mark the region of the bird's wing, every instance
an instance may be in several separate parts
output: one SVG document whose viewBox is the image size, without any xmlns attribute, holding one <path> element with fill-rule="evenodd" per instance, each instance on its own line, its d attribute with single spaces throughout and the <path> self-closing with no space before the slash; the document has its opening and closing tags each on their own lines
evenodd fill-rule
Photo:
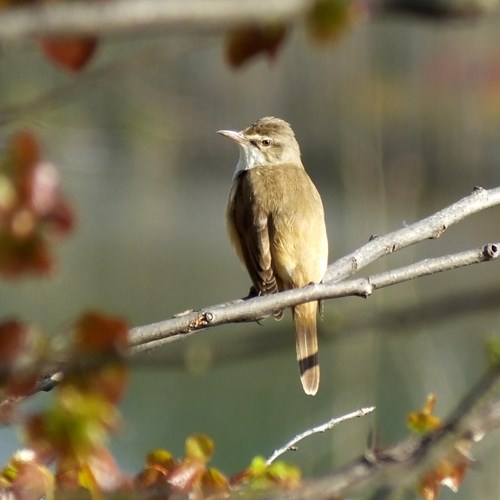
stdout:
<svg viewBox="0 0 500 500">
<path fill-rule="evenodd" d="M 269 215 L 259 207 L 247 202 L 251 198 L 250 188 L 243 175 L 230 202 L 228 214 L 229 222 L 229 232 L 240 258 L 243 260 L 255 288 L 259 294 L 270 294 L 278 291 L 278 283 L 272 267 L 271 244 L 269 230 Z"/>
</svg>

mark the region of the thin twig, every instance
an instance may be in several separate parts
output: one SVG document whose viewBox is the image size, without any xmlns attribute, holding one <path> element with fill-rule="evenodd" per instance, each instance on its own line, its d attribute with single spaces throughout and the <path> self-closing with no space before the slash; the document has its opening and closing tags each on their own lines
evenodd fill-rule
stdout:
<svg viewBox="0 0 500 500">
<path fill-rule="evenodd" d="M 500 371 L 497 367 L 484 375 L 477 385 L 469 391 L 443 426 L 435 431 L 422 437 L 410 437 L 392 446 L 379 449 L 369 450 L 359 458 L 323 477 L 307 481 L 300 487 L 294 491 L 272 495 L 273 500 L 323 500 L 366 492 L 371 488 L 400 491 L 415 487 L 417 481 L 434 469 L 439 461 L 447 457 L 461 449 L 466 449 L 467 444 L 471 445 L 481 440 L 488 431 L 500 427 L 500 401 L 496 400 L 500 387 Z"/>
<path fill-rule="evenodd" d="M 288 451 L 296 451 L 295 445 L 304 439 L 318 433 L 323 433 L 331 429 L 341 423 L 345 421 L 364 416 L 374 411 L 376 406 L 372 406 L 370 407 L 362 408 L 340 417 L 333 418 L 327 422 L 313 428 L 307 430 L 297 435 L 287 443 L 274 451 L 272 455 L 266 460 L 266 464 L 269 465 L 277 459 L 281 455 Z"/>
</svg>

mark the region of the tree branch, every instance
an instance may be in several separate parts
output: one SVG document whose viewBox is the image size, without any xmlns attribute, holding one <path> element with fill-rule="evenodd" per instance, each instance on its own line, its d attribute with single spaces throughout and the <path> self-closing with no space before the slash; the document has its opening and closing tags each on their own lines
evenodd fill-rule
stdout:
<svg viewBox="0 0 500 500">
<path fill-rule="evenodd" d="M 377 274 L 364 278 L 338 282 L 383 256 L 392 253 L 424 240 L 439 238 L 447 228 L 469 216 L 488 208 L 500 204 L 500 188 L 488 190 L 477 188 L 471 194 L 433 215 L 384 236 L 374 237 L 365 245 L 332 264 L 327 270 L 324 283 L 287 291 L 272 295 L 249 298 L 212 306 L 195 311 L 189 310 L 164 321 L 131 329 L 130 338 L 133 353 L 143 352 L 180 339 L 202 329 L 232 322 L 248 322 L 255 321 L 269 315 L 274 311 L 313 300 L 351 296 L 367 297 L 375 290 L 419 277 L 494 259 L 499 255 L 500 243 L 491 243 L 480 248 L 446 256 L 425 260 L 397 269 Z"/>
<path fill-rule="evenodd" d="M 289 21 L 301 15 L 311 3 L 307 0 L 253 0 L 249 1 L 215 0 L 133 0 L 115 0 L 110 2 L 76 1 L 60 3 L 50 2 L 33 6 L 4 10 L 0 17 L 0 41 L 4 42 L 56 34 L 115 34 L 154 28 L 161 29 L 163 33 L 194 32 L 212 32 L 221 33 L 232 27 L 246 23 L 263 23 L 279 21 Z"/>
<path fill-rule="evenodd" d="M 305 431 L 297 435 L 291 440 L 281 447 L 275 450 L 270 457 L 266 460 L 266 464 L 269 465 L 286 452 L 289 451 L 296 451 L 296 444 L 306 438 L 318 433 L 323 433 L 329 430 L 343 422 L 370 414 L 375 410 L 374 406 L 359 409 L 343 416 L 334 418 L 325 423 Z"/>
<path fill-rule="evenodd" d="M 275 310 L 314 300 L 351 296 L 367 297 L 376 290 L 422 276 L 496 259 L 500 252 L 500 243 L 491 243 L 479 248 L 441 257 L 423 260 L 407 266 L 362 278 L 339 282 L 335 281 L 354 274 L 358 270 L 381 257 L 423 240 L 440 236 L 446 228 L 481 210 L 500 204 L 500 188 L 488 190 L 477 188 L 472 194 L 431 216 L 389 234 L 371 239 L 367 244 L 329 266 L 326 276 L 329 280 L 323 284 L 312 285 L 271 295 L 242 299 L 197 310 L 189 310 L 164 321 L 134 328 L 129 331 L 130 353 L 132 355 L 151 350 L 166 344 L 180 340 L 203 329 L 229 323 L 256 321 L 271 314 Z M 51 364 L 51 369 L 45 378 L 41 379 L 34 391 L 49 390 L 57 384 L 65 371 L 72 368 L 67 361 L 58 366 L 56 361 Z M 13 402 L 7 399 L 4 404 L 8 405 Z"/>
<path fill-rule="evenodd" d="M 500 187 L 488 190 L 476 186 L 472 193 L 446 208 L 420 221 L 383 236 L 374 236 L 370 242 L 359 249 L 337 261 L 329 267 L 324 278 L 324 282 L 339 281 L 353 274 L 384 255 L 397 251 L 427 239 L 437 239 L 451 226 L 461 221 L 465 218 L 486 209 L 500 204 Z"/>
<path fill-rule="evenodd" d="M 155 29 L 164 33 L 194 32 L 199 33 L 213 32 L 221 33 L 242 24 L 254 23 L 289 22 L 300 18 L 311 6 L 312 0 L 168 0 L 141 0 L 81 1 L 50 2 L 14 8 L 3 8 L 0 17 L 0 43 L 10 42 L 50 35 L 107 35 L 128 33 L 141 30 Z M 476 0 L 393 0 L 358 0 L 359 8 L 370 14 L 379 16 L 388 13 L 409 13 L 436 18 L 475 17 L 494 13 L 499 11 L 499 0 L 484 2 Z"/>
<path fill-rule="evenodd" d="M 294 491 L 271 496 L 273 499 L 292 500 L 319 500 L 353 494 L 371 487 L 383 488 L 390 491 L 406 489 L 414 487 L 416 482 L 432 470 L 439 461 L 456 452 L 457 444 L 462 448 L 481 440 L 488 431 L 500 427 L 500 401 L 492 402 L 493 398 L 498 397 L 500 385 L 500 370 L 498 366 L 486 374 L 462 401 L 442 427 L 422 437 L 413 437 L 406 439 L 391 447 L 366 451 L 364 455 L 334 472 L 322 478 L 305 482 L 303 486 Z"/>
</svg>

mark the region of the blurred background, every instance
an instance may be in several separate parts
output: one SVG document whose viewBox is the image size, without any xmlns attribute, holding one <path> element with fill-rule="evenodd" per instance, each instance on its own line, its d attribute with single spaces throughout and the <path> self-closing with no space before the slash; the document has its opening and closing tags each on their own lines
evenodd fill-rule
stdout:
<svg viewBox="0 0 500 500">
<path fill-rule="evenodd" d="M 467 195 L 475 186 L 494 187 L 500 184 L 500 32 L 497 19 L 438 23 L 394 17 L 355 26 L 333 43 L 317 46 L 300 27 L 292 33 L 274 60 L 256 59 L 236 71 L 225 62 L 223 38 L 132 36 L 103 42 L 88 71 L 73 77 L 51 66 L 32 45 L 10 46 L 0 56 L 0 141 L 3 146 L 13 131 L 27 126 L 40 135 L 46 157 L 59 166 L 65 191 L 77 211 L 78 229 L 59 248 L 58 270 L 51 279 L 0 284 L 0 318 L 16 316 L 58 335 L 84 310 L 98 309 L 124 317 L 133 326 L 160 321 L 182 311 L 246 296 L 250 283 L 227 240 L 224 216 L 225 204 L 238 154 L 236 146 L 214 133 L 221 128 L 240 130 L 262 116 L 276 116 L 291 122 L 301 146 L 304 164 L 323 197 L 333 261 L 365 243 L 371 235 L 392 231 L 428 215 Z M 205 331 L 135 361 L 129 389 L 122 405 L 124 424 L 111 446 L 124 470 L 138 472 L 149 449 L 163 447 L 181 456 L 187 435 L 207 432 L 217 443 L 214 464 L 229 475 L 243 469 L 256 454 L 265 456 L 303 430 L 364 406 L 377 406 L 375 414 L 349 422 L 301 443 L 298 451 L 282 458 L 301 467 L 305 476 L 320 475 L 363 454 L 370 431 L 376 430 L 383 445 L 406 437 L 406 415 L 421 406 L 430 392 L 437 394 L 436 414 L 445 418 L 486 369 L 485 340 L 498 333 L 499 268 L 496 262 L 421 279 L 379 291 L 367 300 L 349 298 L 326 302 L 320 337 L 321 387 L 317 397 L 305 397 L 299 382 L 290 314 L 281 322 L 231 325 Z M 498 241 L 499 211 L 494 208 L 454 226 L 441 237 L 380 260 L 361 275 Z M 500 486 L 499 434 L 491 433 L 475 450 L 478 461 L 455 498 L 491 499 Z M 3 464 L 21 443 L 10 428 L 0 430 L 0 460 Z M 49 396 L 42 394 L 31 405 L 43 404 Z M 441 498 L 453 498 L 446 490 Z"/>
</svg>

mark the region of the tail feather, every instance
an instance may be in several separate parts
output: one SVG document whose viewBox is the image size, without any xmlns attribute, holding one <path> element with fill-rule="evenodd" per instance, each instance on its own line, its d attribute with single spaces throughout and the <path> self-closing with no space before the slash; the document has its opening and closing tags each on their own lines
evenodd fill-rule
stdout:
<svg viewBox="0 0 500 500">
<path fill-rule="evenodd" d="M 301 381 L 305 393 L 309 395 L 316 395 L 319 386 L 320 374 L 318 355 L 317 326 L 317 322 L 318 302 L 311 302 L 298 305 L 293 308 L 293 312 L 296 334 L 296 349 Z"/>
</svg>

